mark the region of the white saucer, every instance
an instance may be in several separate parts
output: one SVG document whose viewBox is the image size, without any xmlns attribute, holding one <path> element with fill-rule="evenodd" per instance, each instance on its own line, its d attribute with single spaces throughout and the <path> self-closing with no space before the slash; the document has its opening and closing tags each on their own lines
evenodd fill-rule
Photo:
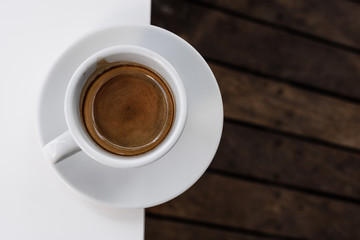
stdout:
<svg viewBox="0 0 360 240">
<path fill-rule="evenodd" d="M 100 50 L 111 46 L 125 44 L 137 45 L 154 51 L 166 58 L 178 72 L 184 83 L 188 98 L 188 116 L 185 128 L 178 142 L 165 156 L 151 164 L 137 168 L 127 169 L 120 169 L 105 166 L 90 158 L 82 152 L 78 153 L 53 166 L 56 171 L 73 190 L 97 202 L 110 206 L 124 208 L 142 208 L 154 206 L 172 199 L 185 191 L 201 177 L 213 159 L 221 137 L 223 122 L 223 110 L 221 97 L 218 85 L 212 72 L 207 64 L 197 51 L 181 38 L 163 29 L 152 26 L 119 26 L 95 31 L 82 38 L 65 51 L 52 68 L 44 84 L 40 98 L 38 119 L 41 142 L 44 145 L 62 133 L 67 130 L 64 113 L 64 97 L 67 84 L 75 70 L 87 57 Z"/>
</svg>

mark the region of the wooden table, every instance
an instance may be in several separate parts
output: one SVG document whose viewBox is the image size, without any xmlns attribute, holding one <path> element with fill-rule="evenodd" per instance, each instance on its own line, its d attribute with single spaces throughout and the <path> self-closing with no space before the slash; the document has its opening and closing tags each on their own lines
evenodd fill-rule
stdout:
<svg viewBox="0 0 360 240">
<path fill-rule="evenodd" d="M 226 239 L 230 240 L 241 239 L 253 240 L 272 239 L 360 239 L 360 3 L 355 1 L 335 0 L 322 1 L 312 0 L 210 0 L 180 1 L 152 0 L 152 24 L 165 28 L 181 36 L 196 48 L 205 58 L 210 65 L 218 81 L 224 101 L 225 117 L 223 137 L 214 161 L 203 177 L 189 190 L 179 197 L 167 203 L 147 210 L 145 237 L 150 240 L 173 239 Z"/>
</svg>

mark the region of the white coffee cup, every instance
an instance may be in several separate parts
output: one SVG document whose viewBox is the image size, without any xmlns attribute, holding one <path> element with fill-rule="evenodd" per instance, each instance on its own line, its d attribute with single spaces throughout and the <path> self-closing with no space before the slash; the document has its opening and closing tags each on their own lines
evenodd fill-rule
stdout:
<svg viewBox="0 0 360 240">
<path fill-rule="evenodd" d="M 111 167 L 126 168 L 143 166 L 159 159 L 167 153 L 175 145 L 183 130 L 186 122 L 187 114 L 187 97 L 183 83 L 179 75 L 168 61 L 158 54 L 148 49 L 142 47 L 130 45 L 121 45 L 104 49 L 94 54 L 88 58 L 80 65 L 72 76 L 70 80 L 66 91 L 64 105 L 66 122 L 69 129 L 43 147 L 43 152 L 54 164 L 81 150 L 94 160 Z M 97 64 L 100 60 L 104 60 L 110 63 L 122 61 L 129 62 L 134 62 L 146 66 L 160 74 L 167 82 L 172 91 L 175 102 L 175 117 L 171 128 L 169 132 L 162 142 L 153 149 L 145 153 L 132 156 L 121 156 L 107 151 L 98 145 L 90 136 L 82 123 L 79 105 L 80 105 L 80 96 L 85 83 L 91 74 L 95 71 Z"/>
</svg>

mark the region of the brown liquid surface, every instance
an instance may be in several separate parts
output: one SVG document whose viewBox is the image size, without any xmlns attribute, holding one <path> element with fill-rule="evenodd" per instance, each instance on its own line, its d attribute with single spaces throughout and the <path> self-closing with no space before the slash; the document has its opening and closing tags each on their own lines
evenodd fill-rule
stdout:
<svg viewBox="0 0 360 240">
<path fill-rule="evenodd" d="M 90 76 L 90 83 L 85 84 L 82 95 L 81 105 L 83 122 L 90 136 L 103 148 L 113 153 L 123 155 L 134 155 L 146 152 L 157 146 L 165 137 L 171 128 L 174 116 L 174 106 L 172 94 L 164 80 L 158 74 L 143 66 L 130 63 L 112 63 L 110 69 L 102 68 L 102 73 L 97 72 L 95 77 Z"/>
</svg>

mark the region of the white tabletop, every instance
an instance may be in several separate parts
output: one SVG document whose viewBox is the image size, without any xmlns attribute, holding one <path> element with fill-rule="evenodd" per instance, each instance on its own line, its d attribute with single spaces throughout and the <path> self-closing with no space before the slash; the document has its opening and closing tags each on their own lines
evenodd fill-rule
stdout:
<svg viewBox="0 0 360 240">
<path fill-rule="evenodd" d="M 150 0 L 138 0 L 134 1 L 118 0 L 94 0 L 90 1 L 80 0 L 73 1 L 67 0 L 48 1 L 42 0 L 25 1 L 4 0 L 0 1 L 0 27 L 1 31 L 0 46 L 1 77 L 0 82 L 0 124 L 1 128 L 0 149 L 1 158 L 0 163 L 0 239 L 30 240 L 35 239 L 65 239 L 69 240 L 74 239 L 117 239 L 138 240 L 143 239 L 144 227 L 144 209 L 128 210 L 111 209 L 94 204 L 79 196 L 66 186 L 46 161 L 42 154 L 36 127 L 37 102 L 41 86 L 49 69 L 65 48 L 85 33 L 89 31 L 103 26 L 123 24 L 148 24 L 150 20 Z"/>
</svg>

